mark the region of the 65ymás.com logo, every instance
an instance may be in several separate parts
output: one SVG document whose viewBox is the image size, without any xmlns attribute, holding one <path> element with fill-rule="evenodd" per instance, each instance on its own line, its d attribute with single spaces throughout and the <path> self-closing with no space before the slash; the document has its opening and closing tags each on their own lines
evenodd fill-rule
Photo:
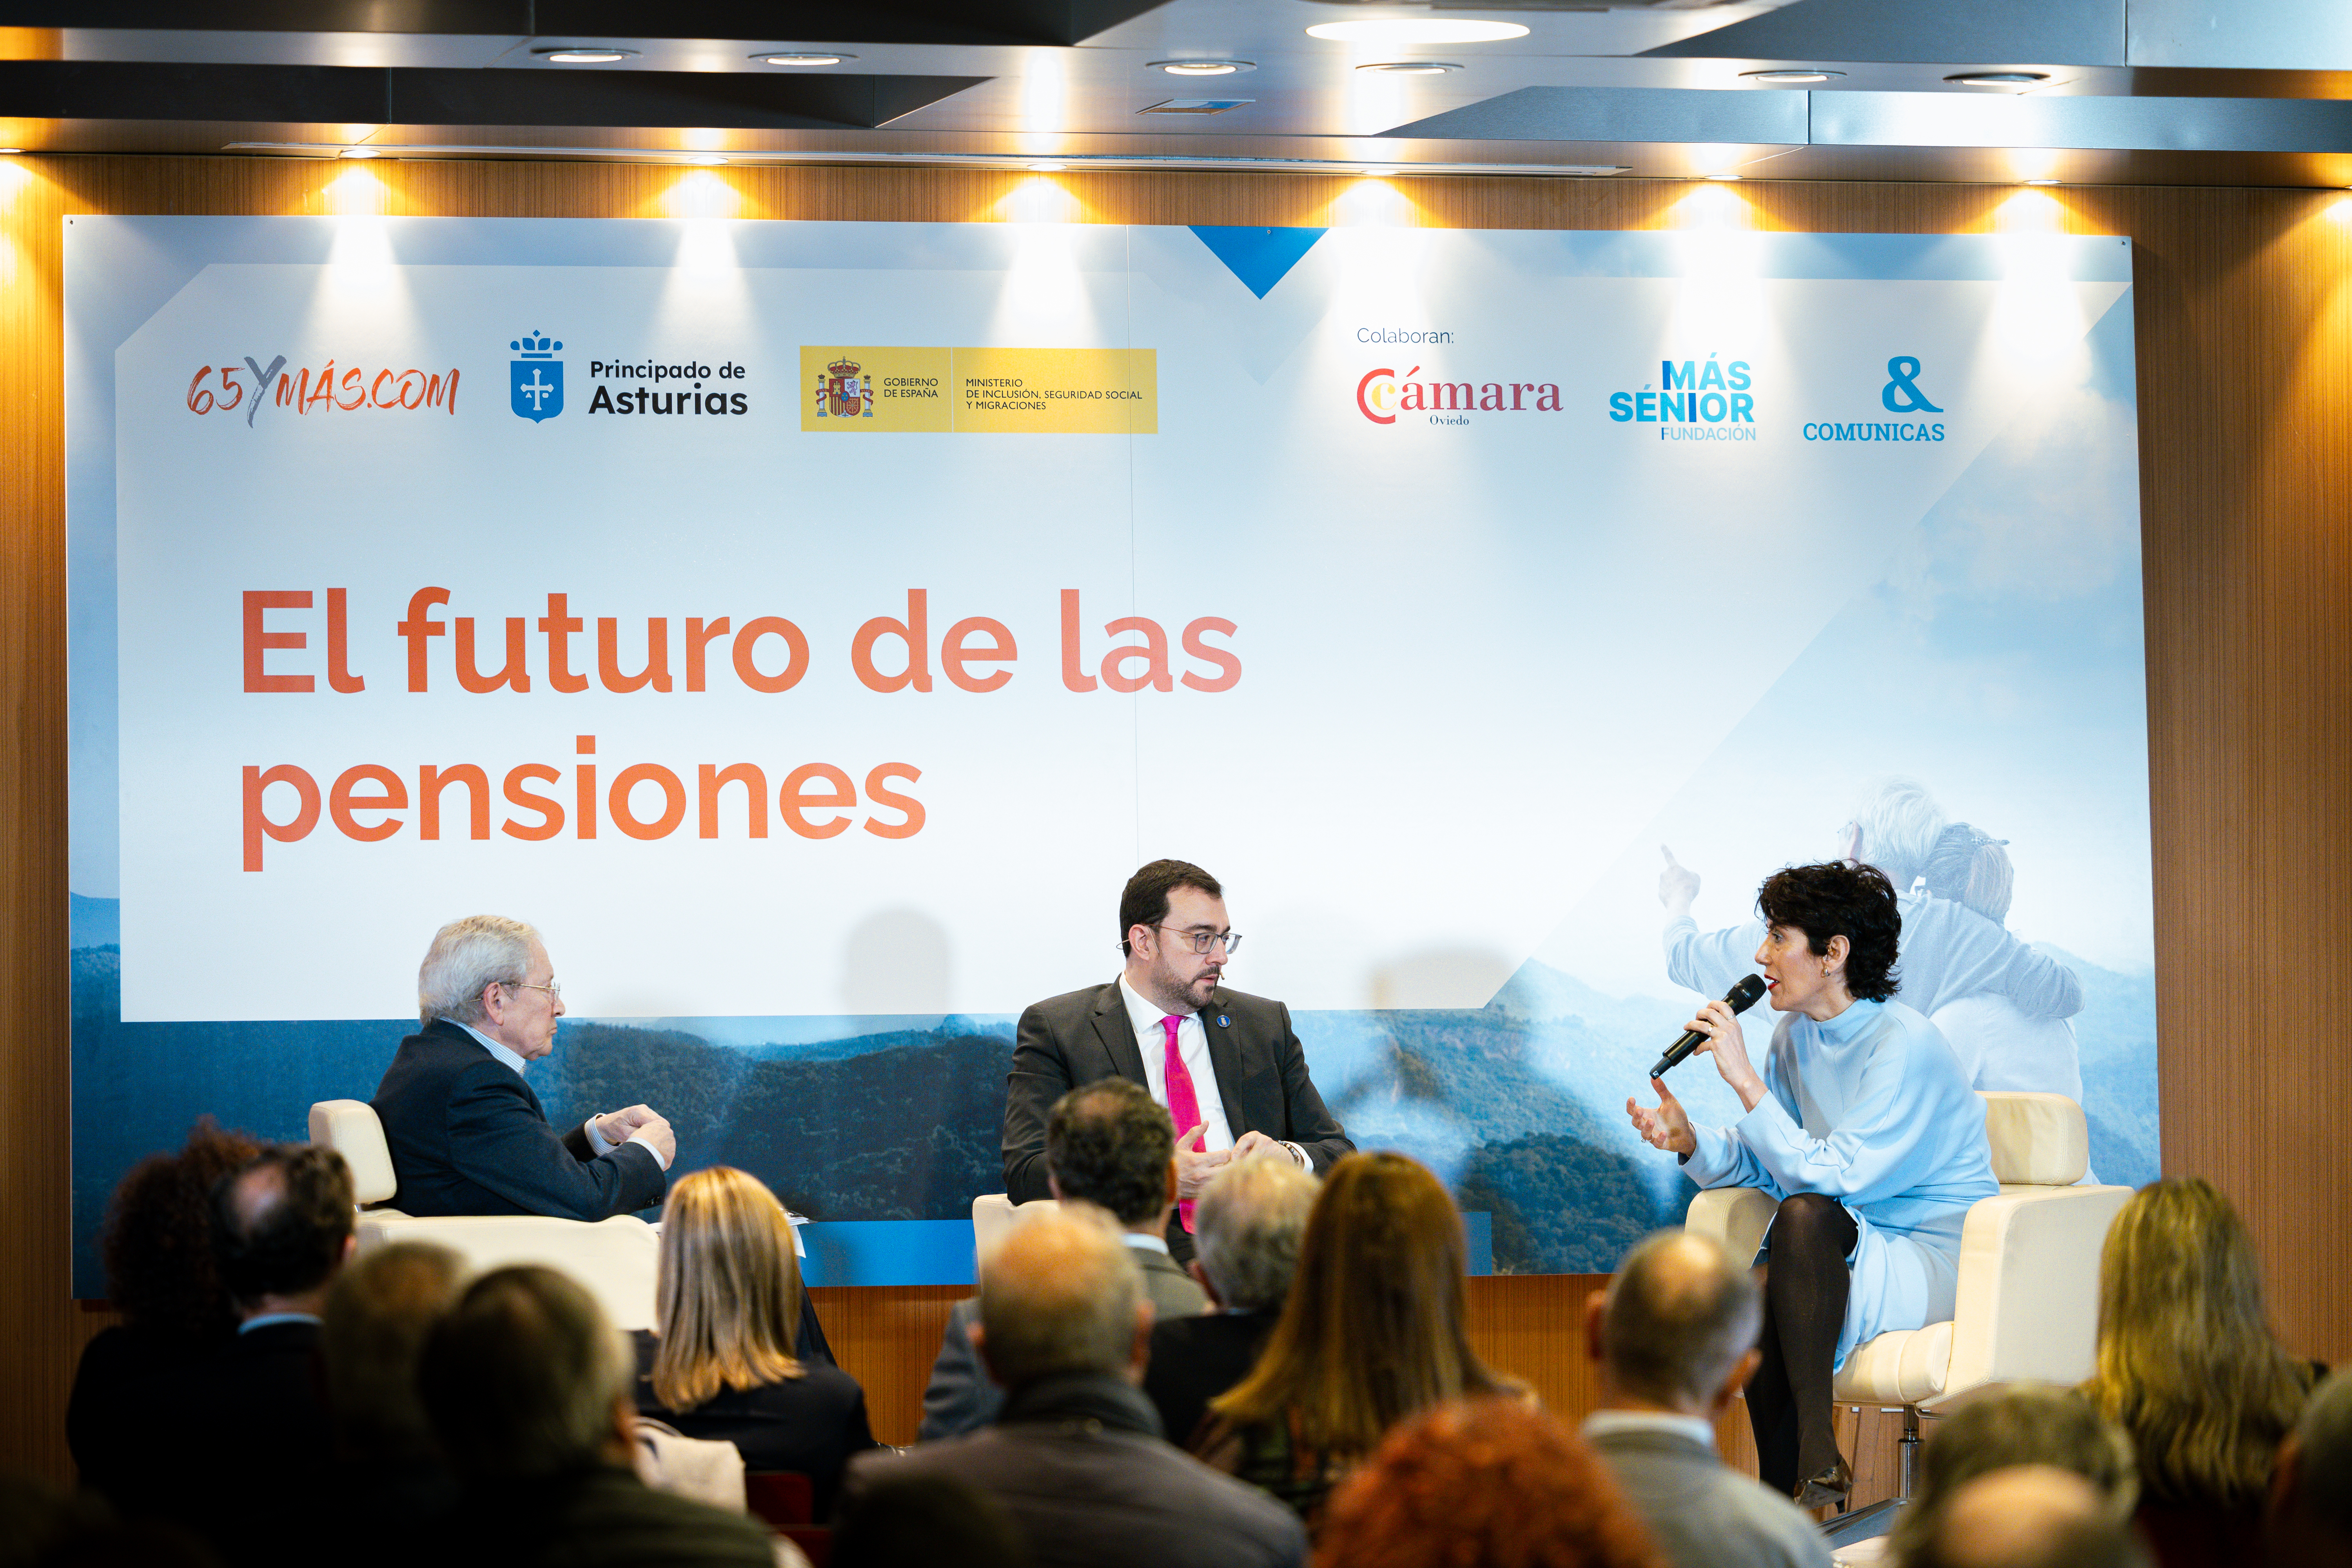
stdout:
<svg viewBox="0 0 2352 1568">
<path fill-rule="evenodd" d="M 339 369 L 331 355 L 314 371 L 310 366 L 287 369 L 287 357 L 279 353 L 265 366 L 251 355 L 237 363 L 201 366 L 186 386 L 185 405 L 193 415 L 240 414 L 249 428 L 265 405 L 305 416 L 317 412 L 405 411 L 456 411 L 460 372 L 455 367 L 443 371 L 347 365 Z"/>
</svg>

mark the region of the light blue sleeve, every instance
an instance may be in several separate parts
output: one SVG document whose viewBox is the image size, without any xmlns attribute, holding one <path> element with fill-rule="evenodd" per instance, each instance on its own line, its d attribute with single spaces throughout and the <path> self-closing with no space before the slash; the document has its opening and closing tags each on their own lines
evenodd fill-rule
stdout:
<svg viewBox="0 0 2352 1568">
<path fill-rule="evenodd" d="M 1918 1088 L 1908 1081 L 1913 1042 L 1903 1037 L 1886 1041 L 1864 1068 L 1859 1095 L 1827 1138 L 1810 1137 L 1778 1094 L 1769 1095 L 1730 1130 L 1747 1154 L 1780 1192 L 1819 1192 L 1850 1206 L 1895 1197 L 1920 1184 L 1931 1173 L 1936 1121 Z"/>
<path fill-rule="evenodd" d="M 1749 1145 L 1741 1130 L 1757 1112 L 1730 1128 L 1692 1126 L 1697 1147 L 1682 1168 L 1700 1187 L 1745 1186 L 1765 1190 L 1777 1199 L 1786 1197 L 1788 1190 Z M 1778 1051 L 1767 1055 L 1764 1074 L 1768 1093 L 1757 1109 L 1779 1105 L 1784 1117 L 1792 1117 L 1790 1098 L 1780 1081 Z"/>
<path fill-rule="evenodd" d="M 1663 936 L 1668 978 L 1675 984 L 1714 998 L 1724 995 L 1740 977 L 1754 969 L 1752 959 L 1763 941 L 1766 928 L 1759 920 L 1702 934 L 1694 919 L 1686 915 L 1668 922 Z"/>
</svg>

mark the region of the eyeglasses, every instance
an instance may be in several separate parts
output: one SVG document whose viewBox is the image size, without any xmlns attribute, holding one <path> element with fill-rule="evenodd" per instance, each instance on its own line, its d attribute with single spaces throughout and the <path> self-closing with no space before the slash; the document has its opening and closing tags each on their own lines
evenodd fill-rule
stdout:
<svg viewBox="0 0 2352 1568">
<path fill-rule="evenodd" d="M 543 985 L 531 983 L 517 981 L 518 982 L 501 982 L 518 988 L 539 989 L 544 991 L 553 999 L 560 999 L 561 994 L 560 985 L 551 982 Z"/>
<path fill-rule="evenodd" d="M 1222 946 L 1228 957 L 1237 950 L 1243 939 L 1239 934 L 1231 932 L 1219 933 L 1181 931 L 1162 925 L 1152 929 L 1170 932 L 1188 941 L 1195 955 L 1206 955 L 1213 946 Z"/>
</svg>

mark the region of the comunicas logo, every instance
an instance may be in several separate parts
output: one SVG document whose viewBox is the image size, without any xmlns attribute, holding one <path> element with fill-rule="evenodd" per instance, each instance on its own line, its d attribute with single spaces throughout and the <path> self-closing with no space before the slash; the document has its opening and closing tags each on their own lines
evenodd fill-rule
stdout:
<svg viewBox="0 0 2352 1568">
<path fill-rule="evenodd" d="M 1415 380 L 1423 368 L 1414 364 L 1400 377 L 1391 367 L 1376 368 L 1364 374 L 1356 388 L 1356 405 L 1365 418 L 1378 425 L 1394 425 L 1400 414 L 1421 413 L 1433 424 L 1466 425 L 1472 413 L 1561 412 L 1560 392 L 1557 384 Z"/>
<path fill-rule="evenodd" d="M 510 363 L 510 406 L 516 415 L 538 423 L 558 416 L 563 411 L 563 363 L 553 356 L 564 345 L 535 331 L 509 345 L 520 356 Z"/>
</svg>

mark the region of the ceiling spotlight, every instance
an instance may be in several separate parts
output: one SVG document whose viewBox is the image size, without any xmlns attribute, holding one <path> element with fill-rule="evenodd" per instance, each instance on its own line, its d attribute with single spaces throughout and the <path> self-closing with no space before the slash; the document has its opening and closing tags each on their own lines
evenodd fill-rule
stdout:
<svg viewBox="0 0 2352 1568">
<path fill-rule="evenodd" d="M 1393 177 L 1401 172 L 1394 167 L 1373 166 L 1363 170 L 1364 176 L 1381 178 Z"/>
<path fill-rule="evenodd" d="M 772 66 L 816 68 L 834 66 L 856 58 L 851 55 L 824 52 L 761 52 L 749 57 Z"/>
<path fill-rule="evenodd" d="M 1743 176 L 1739 173 L 1725 171 L 1714 173 L 1702 176 L 1706 180 L 1719 182 L 1734 182 L 1741 180 Z"/>
<path fill-rule="evenodd" d="M 722 165 L 730 162 L 726 157 L 714 154 L 695 154 L 683 157 L 680 162 L 690 165 L 702 166 L 712 166 Z"/>
<path fill-rule="evenodd" d="M 1846 74 L 1842 71 L 1809 68 L 1752 70 L 1741 73 L 1744 79 L 1760 83 L 1775 85 L 1790 85 L 1813 83 L 1842 78 Z"/>
<path fill-rule="evenodd" d="M 1045 161 L 1029 163 L 1026 166 L 1029 172 L 1039 174 L 1052 174 L 1063 172 L 1067 168 L 1066 163 L 1060 162 Z"/>
<path fill-rule="evenodd" d="M 24 150 L 20 148 L 0 148 L 0 156 L 15 156 L 23 154 Z"/>
<path fill-rule="evenodd" d="M 344 159 L 354 159 L 362 160 L 378 158 L 381 154 L 377 149 L 365 146 L 351 146 L 341 150 L 339 156 Z"/>
<path fill-rule="evenodd" d="M 1462 70 L 1462 67 L 1457 63 L 1435 61 L 1394 61 L 1360 64 L 1355 68 L 1358 71 L 1406 75 L 1438 75 Z"/>
<path fill-rule="evenodd" d="M 1191 58 L 1150 61 L 1149 68 L 1160 69 L 1167 74 L 1181 77 L 1213 77 L 1250 72 L 1256 68 L 1255 62 L 1228 58 Z"/>
<path fill-rule="evenodd" d="M 2061 183 L 2058 179 L 2045 177 L 2021 180 L 2021 184 L 2029 186 L 2044 187 L 2058 186 Z"/>
<path fill-rule="evenodd" d="M 534 48 L 531 54 L 551 63 L 572 64 L 612 63 L 635 56 L 636 50 L 604 46 L 585 46 L 582 47 L 556 47 Z"/>
<path fill-rule="evenodd" d="M 1956 74 L 1943 78 L 1948 82 L 1960 85 L 1994 87 L 2010 86 L 2031 86 L 2049 80 L 2048 73 L 2023 71 L 1990 71 Z"/>
<path fill-rule="evenodd" d="M 1308 36 L 1330 41 L 1382 45 L 1475 43 L 1500 41 L 1528 36 L 1529 27 L 1517 23 L 1467 20 L 1409 19 L 1376 19 L 1319 24 L 1307 28 Z"/>
</svg>

